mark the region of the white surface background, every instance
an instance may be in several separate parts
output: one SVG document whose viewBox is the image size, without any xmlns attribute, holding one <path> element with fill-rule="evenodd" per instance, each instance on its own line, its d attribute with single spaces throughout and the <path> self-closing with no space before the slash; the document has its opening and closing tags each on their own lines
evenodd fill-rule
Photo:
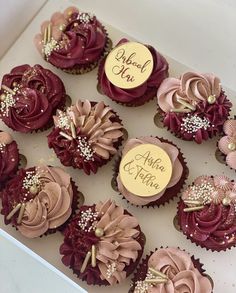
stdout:
<svg viewBox="0 0 236 293">
<path fill-rule="evenodd" d="M 181 0 L 175 1 L 163 0 L 123 1 L 88 0 L 84 1 L 70 1 L 85 9 L 96 13 L 100 19 L 104 20 L 145 42 L 152 44 L 164 53 L 189 66 L 202 71 L 215 72 L 220 76 L 224 84 L 236 89 L 235 79 L 236 75 L 235 61 L 236 43 L 236 35 L 234 30 L 236 26 L 236 18 L 233 17 L 236 6 L 233 1 L 207 0 L 190 1 Z M 13 66 L 27 62 L 32 63 L 40 63 L 56 72 L 64 81 L 68 92 L 75 101 L 77 97 L 85 97 L 91 99 L 105 99 L 122 117 L 131 137 L 146 134 L 162 135 L 174 141 L 182 148 L 190 167 L 195 165 L 195 168 L 191 168 L 189 182 L 204 171 L 209 174 L 223 172 L 235 179 L 235 173 L 218 163 L 214 157 L 215 139 L 199 146 L 176 139 L 164 130 L 157 129 L 152 122 L 152 118 L 155 112 L 155 103 L 151 102 L 144 106 L 136 109 L 131 109 L 117 105 L 96 92 L 96 70 L 86 75 L 80 77 L 67 75 L 44 62 L 33 47 L 32 42 L 33 35 L 39 30 L 40 23 L 47 18 L 58 8 L 66 7 L 66 1 L 52 0 L 40 14 L 6 55 L 0 63 L 0 76 L 10 70 Z M 172 220 L 176 210 L 176 201 L 162 208 L 149 210 L 132 207 L 118 197 L 110 186 L 112 162 L 99 171 L 97 175 L 87 177 L 81 172 L 67 168 L 85 195 L 88 204 L 110 196 L 117 199 L 120 204 L 127 206 L 129 210 L 139 218 L 142 227 L 147 237 L 146 252 L 162 245 L 180 246 L 201 259 L 207 272 L 211 275 L 215 283 L 214 293 L 236 293 L 235 283 L 236 267 L 235 263 L 236 249 L 227 252 L 217 253 L 208 252 L 192 244 L 173 228 Z M 58 249 L 62 241 L 61 235 L 57 234 L 34 240 L 27 240 L 9 226 L 4 226 L 0 221 L 0 226 L 65 273 L 73 280 L 78 281 L 70 270 L 61 264 Z M 37 164 L 40 158 L 51 164 L 59 164 L 47 147 L 45 132 L 41 134 L 25 135 L 13 133 L 19 144 L 21 153 L 27 154 L 29 165 Z M 185 67 L 169 58 L 171 70 L 170 74 L 176 76 L 184 71 Z M 83 282 L 78 283 L 92 293 L 103 293 L 110 292 L 110 288 L 87 287 Z M 19 8 L 13 33 L 18 26 L 17 21 L 21 24 L 27 20 L 22 16 L 26 6 L 24 6 L 21 13 Z M 128 281 L 122 285 L 113 287 L 112 292 L 128 292 Z M 115 42 L 125 34 L 110 28 L 111 37 Z M 24 293 L 28 292 L 20 281 L 17 273 L 12 276 Z M 2 267 L 3 254 L 7 253 L 7 249 L 0 251 L 0 281 L 2 277 Z M 55 282 L 48 282 L 48 291 L 42 291 L 46 293 L 55 292 Z M 197 153 L 201 160 L 196 164 L 196 158 L 192 155 Z M 22 263 L 17 261 L 19 271 L 23 269 Z M 229 96 L 235 99 L 235 93 L 228 91 Z M 5 3 L 6 9 L 13 0 L 7 2 L 0 0 Z M 2 293 L 19 293 L 14 291 L 0 291 Z M 34 155 L 40 149 L 40 157 Z M 27 6 L 28 13 L 34 9 Z M 5 21 L 12 21 L 12 17 L 8 17 Z M 31 269 L 37 271 L 35 263 Z M 17 260 L 17 256 L 10 255 L 13 259 Z M 6 29 L 1 25 L 1 33 Z M 31 282 L 32 289 L 36 283 Z M 5 128 L 0 122 L 0 128 Z M 96 182 L 95 187 L 90 182 Z M 10 260 L 6 265 L 11 266 Z M 36 285 L 40 288 L 40 283 Z"/>
</svg>

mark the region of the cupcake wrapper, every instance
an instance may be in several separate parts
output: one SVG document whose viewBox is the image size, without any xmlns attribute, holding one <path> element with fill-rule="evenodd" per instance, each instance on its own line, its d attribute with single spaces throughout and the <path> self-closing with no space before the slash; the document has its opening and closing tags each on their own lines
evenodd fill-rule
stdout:
<svg viewBox="0 0 236 293">
<path fill-rule="evenodd" d="M 146 208 L 153 207 L 153 209 L 156 205 L 158 207 L 162 205 L 164 206 L 167 202 L 168 203 L 176 197 L 178 196 L 184 186 L 189 173 L 189 170 L 186 162 L 182 152 L 181 151 L 175 144 L 163 138 L 155 137 L 161 140 L 161 142 L 169 143 L 175 146 L 179 151 L 178 159 L 179 159 L 183 167 L 183 173 L 178 183 L 172 187 L 167 189 L 166 190 L 162 197 L 158 199 L 155 201 L 151 202 L 146 205 L 137 205 L 133 204 L 124 197 L 118 190 L 117 182 L 116 179 L 119 173 L 119 167 L 121 159 L 121 155 L 117 158 L 113 167 L 113 174 L 112 183 L 113 189 L 114 189 L 119 192 L 120 195 L 129 203 L 134 206 L 139 207 L 148 207 Z"/>
<path fill-rule="evenodd" d="M 133 293 L 135 288 L 135 282 L 139 280 L 144 280 L 146 276 L 148 269 L 148 261 L 152 254 L 158 250 L 158 248 L 156 248 L 155 251 L 151 251 L 146 257 L 142 259 L 136 270 L 132 279 L 131 280 L 131 287 L 128 293 Z M 191 256 L 191 259 L 195 268 L 198 269 L 198 270 L 201 274 L 209 279 L 212 285 L 212 288 L 214 288 L 214 284 L 212 278 L 208 275 L 205 272 L 205 268 L 204 270 L 203 265 L 200 261 L 199 258 L 197 259 L 193 256 Z M 177 248 L 181 250 L 187 252 L 183 249 Z M 164 247 L 160 247 L 161 249 Z M 168 245 L 167 247 L 164 248 L 168 248 Z"/>
<path fill-rule="evenodd" d="M 16 168 L 9 174 L 8 175 L 6 179 L 1 181 L 0 182 L 0 191 L 4 188 L 6 183 L 16 175 L 20 167 L 20 155 L 18 145 L 16 142 L 17 141 L 15 141 L 17 149 L 18 155 L 18 163 Z M 1 195 L 0 197 L 1 199 Z"/>
<path fill-rule="evenodd" d="M 101 55 L 97 61 L 88 64 L 80 65 L 76 65 L 71 68 L 61 69 L 63 68 L 57 67 L 57 68 L 62 70 L 67 73 L 75 75 L 79 75 L 90 72 L 91 71 L 98 66 L 100 60 L 107 54 L 111 51 L 112 47 L 112 42 L 108 35 L 107 31 L 104 26 L 102 26 L 103 30 L 106 35 L 106 43 L 103 51 Z"/>
<path fill-rule="evenodd" d="M 232 244 L 225 248 L 213 248 L 215 249 L 205 246 L 202 242 L 195 240 L 189 235 L 184 234 L 181 228 L 180 219 L 180 215 L 179 206 L 181 202 L 181 198 L 177 205 L 177 213 L 176 217 L 177 217 L 176 223 L 177 223 L 179 228 L 179 232 L 180 232 L 189 240 L 194 244 L 201 247 L 202 248 L 206 249 L 208 251 L 216 252 L 214 251 L 220 252 L 224 251 L 229 250 L 233 247 L 236 247 L 236 243 L 234 244 Z"/>
</svg>

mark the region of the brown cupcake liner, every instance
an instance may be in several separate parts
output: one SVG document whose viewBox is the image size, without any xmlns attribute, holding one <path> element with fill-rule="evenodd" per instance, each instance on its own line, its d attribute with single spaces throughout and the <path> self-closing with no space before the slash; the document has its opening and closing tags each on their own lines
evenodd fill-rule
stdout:
<svg viewBox="0 0 236 293">
<path fill-rule="evenodd" d="M 76 65 L 71 68 L 67 68 L 61 69 L 63 68 L 57 67 L 57 68 L 62 70 L 67 73 L 75 75 L 79 75 L 90 72 L 91 71 L 98 66 L 100 60 L 107 54 L 111 51 L 112 47 L 112 41 L 109 37 L 107 31 L 104 26 L 102 26 L 103 30 L 103 31 L 106 35 L 106 43 L 103 51 L 101 55 L 98 60 L 88 64 L 80 65 Z"/>
<path fill-rule="evenodd" d="M 186 182 L 187 178 L 189 174 L 189 169 L 188 169 L 186 160 L 183 154 L 180 149 L 175 144 L 170 141 L 166 139 L 162 138 L 156 136 L 156 138 L 160 139 L 161 142 L 168 143 L 174 146 L 178 149 L 179 153 L 178 158 L 180 162 L 183 167 L 183 172 L 181 177 L 177 184 L 170 188 L 166 189 L 165 193 L 158 199 L 145 205 L 136 205 L 126 199 L 118 189 L 117 181 L 116 179 L 119 173 L 119 167 L 121 159 L 121 155 L 118 156 L 115 161 L 113 168 L 113 175 L 111 183 L 112 186 L 115 191 L 119 192 L 119 196 L 120 195 L 130 204 L 137 207 L 148 208 L 152 207 L 153 209 L 155 206 L 160 207 L 162 204 L 163 206 L 167 203 L 168 203 L 180 194 Z"/>
<path fill-rule="evenodd" d="M 142 259 L 135 271 L 132 279 L 131 280 L 131 287 L 128 293 L 133 293 L 135 289 L 135 283 L 138 281 L 143 281 L 146 277 L 146 275 L 148 271 L 148 261 L 152 254 L 160 249 L 163 249 L 164 247 L 161 246 L 160 248 L 156 248 L 155 250 L 150 252 L 146 257 Z M 208 278 L 211 283 L 213 289 L 214 289 L 214 283 L 212 279 L 209 275 L 204 272 L 206 272 L 204 268 L 202 267 L 205 266 L 201 263 L 199 258 L 195 258 L 194 254 L 193 256 L 192 254 L 191 259 L 192 261 L 194 266 L 200 273 L 202 275 Z M 190 255 L 185 249 L 181 249 L 178 247 L 177 246 L 178 249 L 187 253 Z M 169 248 L 167 247 L 169 246 L 165 247 L 165 248 Z M 213 290 L 212 291 L 212 293 L 213 293 Z"/>
<path fill-rule="evenodd" d="M 15 171 L 8 175 L 8 178 L 4 179 L 6 180 L 0 181 L 0 193 L 1 191 L 2 190 L 3 190 L 7 182 L 15 176 L 19 170 L 21 163 L 21 156 L 24 156 L 20 154 L 19 149 L 17 142 L 13 139 L 13 141 L 15 141 L 17 147 L 18 159 L 18 163 L 16 168 Z M 1 193 L 0 195 L 0 200 L 1 198 Z"/>
<path fill-rule="evenodd" d="M 182 233 L 186 238 L 187 239 L 191 241 L 191 243 L 195 244 L 195 245 L 204 249 L 208 251 L 217 252 L 221 252 L 231 250 L 231 248 L 232 248 L 236 247 L 236 244 L 233 244 L 228 247 L 215 249 L 207 247 L 203 244 L 204 243 L 193 239 L 190 235 L 184 234 L 181 228 L 180 221 L 180 216 L 179 205 L 181 201 L 181 199 L 180 199 L 177 205 L 177 213 L 173 220 L 174 224 L 175 227 L 177 231 Z"/>
</svg>

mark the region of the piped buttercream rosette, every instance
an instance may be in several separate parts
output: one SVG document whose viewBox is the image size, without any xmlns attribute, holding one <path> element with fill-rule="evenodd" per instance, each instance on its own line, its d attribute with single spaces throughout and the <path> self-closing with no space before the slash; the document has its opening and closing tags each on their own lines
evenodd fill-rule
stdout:
<svg viewBox="0 0 236 293">
<path fill-rule="evenodd" d="M 219 175 L 215 176 L 201 176 L 195 179 L 195 180 L 182 194 L 182 196 L 178 206 L 178 211 L 177 215 L 180 228 L 185 235 L 193 242 L 200 246 L 213 251 L 219 251 L 228 249 L 236 245 L 236 185 L 234 181 L 223 175 Z"/>
<path fill-rule="evenodd" d="M 236 170 L 236 119 L 228 119 L 224 124 L 223 128 L 224 132 L 224 136 L 218 141 L 218 147 L 222 154 L 225 158 L 226 164 L 231 168 L 235 170 Z"/>
<path fill-rule="evenodd" d="M 110 40 L 104 27 L 92 13 L 81 12 L 75 7 L 69 7 L 63 11 L 65 12 L 56 12 L 52 15 L 51 19 L 42 23 L 40 33 L 35 36 L 34 41 L 36 48 L 46 61 L 57 67 L 74 74 L 81 74 L 89 71 L 96 67 L 98 62 L 110 48 Z"/>
<path fill-rule="evenodd" d="M 185 72 L 179 79 L 171 77 L 164 80 L 158 89 L 157 96 L 158 112 L 160 112 L 164 125 L 176 136 L 185 140 L 192 140 L 202 144 L 202 141 L 212 137 L 218 133 L 222 132 L 223 125 L 229 115 L 232 104 L 227 98 L 221 86 L 220 79 L 212 74 L 203 74 L 192 72 Z"/>
<path fill-rule="evenodd" d="M 60 78 L 50 70 L 44 68 L 40 65 L 37 64 L 32 66 L 26 64 L 24 65 L 18 66 L 12 69 L 9 74 L 5 74 L 2 80 L 0 92 L 0 117 L 6 125 L 16 131 L 27 133 L 40 130 L 44 130 L 50 127 L 52 123 L 52 117 L 55 113 L 57 109 L 63 109 L 65 105 L 66 95 L 64 84 Z"/>
<path fill-rule="evenodd" d="M 61 229 L 77 208 L 80 200 L 77 189 L 69 174 L 68 174 L 59 167 L 40 166 L 27 169 L 20 169 L 17 175 L 8 181 L 1 193 L 2 205 L 1 213 L 4 217 L 5 224 L 12 224 L 23 235 L 28 238 L 33 238 L 52 233 L 59 229 Z"/>
<path fill-rule="evenodd" d="M 73 166 L 74 168 L 83 169 L 86 174 L 90 174 L 90 172 L 96 173 L 98 168 L 108 162 L 116 152 L 122 141 L 123 132 L 122 131 L 123 127 L 120 119 L 113 110 L 102 102 L 97 103 L 86 100 L 84 101 L 78 100 L 75 105 L 71 106 L 65 112 L 59 111 L 55 117 L 54 115 L 54 122 L 55 126 L 51 133 L 48 136 L 48 141 L 49 147 L 53 149 L 63 165 L 68 166 Z"/>
<path fill-rule="evenodd" d="M 173 293 L 177 292 L 192 293 L 212 293 L 213 285 L 208 275 L 206 275 L 201 263 L 192 256 L 192 257 L 186 252 L 178 248 L 166 247 L 168 248 L 160 248 L 153 252 L 152 252 L 142 260 L 134 274 L 134 275 L 129 293 Z"/>
<path fill-rule="evenodd" d="M 99 202 L 98 204 L 90 206 L 82 206 L 77 214 L 71 221 L 64 232 L 64 241 L 60 248 L 60 251 L 64 265 L 69 266 L 80 279 L 85 280 L 88 284 L 99 285 L 113 285 L 121 282 L 131 274 L 137 265 L 142 255 L 143 249 L 145 242 L 145 238 L 141 230 L 137 219 L 121 207 L 116 205 L 114 201 L 108 200 L 105 202 Z"/>
</svg>

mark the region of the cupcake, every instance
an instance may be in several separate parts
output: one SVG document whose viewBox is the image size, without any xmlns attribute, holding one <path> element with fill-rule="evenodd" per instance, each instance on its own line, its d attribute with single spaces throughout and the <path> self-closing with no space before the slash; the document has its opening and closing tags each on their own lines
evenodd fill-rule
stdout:
<svg viewBox="0 0 236 293">
<path fill-rule="evenodd" d="M 118 103 L 128 106 L 139 106 L 154 98 L 156 96 L 157 90 L 163 80 L 168 77 L 168 64 L 164 57 L 151 46 L 135 42 L 131 42 L 126 39 L 121 39 L 115 48 L 100 62 L 98 76 L 98 88 L 100 92 Z"/>
<path fill-rule="evenodd" d="M 204 248 L 214 251 L 218 251 L 225 250 L 236 245 L 236 185 L 234 181 L 222 175 L 223 176 L 199 176 L 183 193 L 181 199 L 178 205 L 178 211 L 177 216 L 181 231 L 194 243 Z"/>
<path fill-rule="evenodd" d="M 8 180 L 17 172 L 19 163 L 19 154 L 18 147 L 16 142 L 9 133 L 2 131 L 0 131 L 0 189 L 6 180 Z"/>
<path fill-rule="evenodd" d="M 49 21 L 44 21 L 41 26 L 41 32 L 35 36 L 34 42 L 36 47 L 45 60 L 55 66 L 69 73 L 76 74 L 81 74 L 90 71 L 97 66 L 99 60 L 110 50 L 111 42 L 103 25 L 97 20 L 96 16 L 90 13 L 79 12 L 79 10 L 75 7 L 68 7 L 63 13 L 59 12 L 55 12 Z"/>
<path fill-rule="evenodd" d="M 40 166 L 27 169 L 20 169 L 17 175 L 7 182 L 4 189 L 1 191 L 0 196 L 2 200 L 2 206 L 1 213 L 4 217 L 5 224 L 12 224 L 23 235 L 28 238 L 33 238 L 49 234 L 62 229 L 67 221 L 75 211 L 79 203 L 81 203 L 82 199 L 78 197 L 78 193 L 77 188 L 69 175 L 60 168 L 58 167 Z"/>
<path fill-rule="evenodd" d="M 64 85 L 60 78 L 48 69 L 46 69 L 39 65 L 29 66 L 31 65 L 22 65 L 12 69 L 10 73 L 3 76 L 0 92 L 0 117 L 8 127 L 12 128 L 13 130 L 25 133 L 46 129 L 50 127 L 52 123 L 52 117 L 58 108 L 64 108 L 66 96 Z"/>
<path fill-rule="evenodd" d="M 217 134 L 222 132 L 224 122 L 226 121 L 232 106 L 231 102 L 227 98 L 220 84 L 220 79 L 212 74 L 203 74 L 192 72 L 186 72 L 179 78 L 169 78 L 163 81 L 159 88 L 157 93 L 158 113 L 163 121 L 164 126 L 168 128 L 174 135 L 184 140 L 193 141 L 197 142 L 199 144 Z"/>
<path fill-rule="evenodd" d="M 188 169 L 183 155 L 178 147 L 171 142 L 162 138 L 154 137 L 142 137 L 134 139 L 134 138 L 128 140 L 125 145 L 122 152 L 122 156 L 119 163 L 115 165 L 115 175 L 117 188 L 121 195 L 129 202 L 134 205 L 141 206 L 158 206 L 163 205 L 178 195 L 188 175 Z"/>
<path fill-rule="evenodd" d="M 235 170 L 236 170 L 236 119 L 229 119 L 224 123 L 223 127 L 224 135 L 218 142 L 218 148 L 220 151 L 225 160 L 226 164 L 231 168 Z"/>
<path fill-rule="evenodd" d="M 176 292 L 189 293 L 209 293 L 213 292 L 213 283 L 209 276 L 204 273 L 203 265 L 197 260 L 186 252 L 177 248 L 165 248 L 157 249 L 154 253 L 152 252 L 141 262 L 132 280 L 132 286 L 128 293 L 172 293 Z"/>
<path fill-rule="evenodd" d="M 120 283 L 128 277 L 135 269 L 142 255 L 145 242 L 145 237 L 141 230 L 137 219 L 121 207 L 116 205 L 113 201 L 109 200 L 89 206 L 82 206 L 76 216 L 69 223 L 64 232 L 64 241 L 60 248 L 60 252 L 63 256 L 62 261 L 64 265 L 70 267 L 76 276 L 91 285 L 112 285 Z"/>
<path fill-rule="evenodd" d="M 54 119 L 54 127 L 52 131 L 48 136 L 48 142 L 49 148 L 53 148 L 57 156 L 63 165 L 67 166 L 71 166 L 79 169 L 83 169 L 85 173 L 89 175 L 91 172 L 96 173 L 98 169 L 109 161 L 117 151 L 118 147 L 121 145 L 123 133 L 121 121 L 117 114 L 108 106 L 107 106 L 102 102 L 91 102 L 87 100 L 83 101 L 79 100 L 64 112 L 58 111 Z"/>
</svg>

